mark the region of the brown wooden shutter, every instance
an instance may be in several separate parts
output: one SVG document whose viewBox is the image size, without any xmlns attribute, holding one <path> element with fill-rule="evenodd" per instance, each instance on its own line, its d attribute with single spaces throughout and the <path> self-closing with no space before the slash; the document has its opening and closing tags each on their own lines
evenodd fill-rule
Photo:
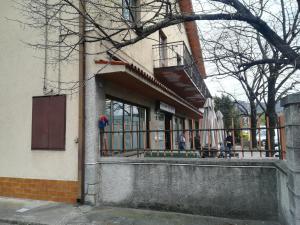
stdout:
<svg viewBox="0 0 300 225">
<path fill-rule="evenodd" d="M 48 128 L 49 130 L 48 116 L 49 98 L 39 97 L 34 97 L 33 99 L 32 112 L 32 149 L 44 149 L 48 148 L 49 143 L 48 142 Z"/>
<path fill-rule="evenodd" d="M 66 96 L 44 96 L 42 97 L 33 97 L 32 114 L 32 149 L 49 150 L 65 150 L 65 138 L 66 116 Z"/>
<path fill-rule="evenodd" d="M 66 97 L 64 96 L 54 96 L 50 97 L 49 120 L 49 149 L 58 149 L 56 150 L 62 149 L 60 150 L 65 149 L 65 133 L 66 113 Z"/>
</svg>

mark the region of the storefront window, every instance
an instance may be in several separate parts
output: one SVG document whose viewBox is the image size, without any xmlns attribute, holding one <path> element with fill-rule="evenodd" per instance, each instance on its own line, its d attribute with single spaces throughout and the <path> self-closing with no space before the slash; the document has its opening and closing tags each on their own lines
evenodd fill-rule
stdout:
<svg viewBox="0 0 300 225">
<path fill-rule="evenodd" d="M 175 117 L 173 126 L 174 128 L 173 136 L 174 144 L 174 148 L 177 149 L 178 149 L 178 143 L 180 135 L 183 131 L 185 129 L 184 124 L 184 119 L 179 117 Z"/>
<path fill-rule="evenodd" d="M 111 100 L 107 99 L 106 98 L 105 110 L 105 114 L 108 118 L 109 122 L 110 121 L 112 120 L 111 111 Z M 106 138 L 107 139 L 103 140 L 107 142 L 108 149 L 109 147 L 111 150 L 112 146 L 112 142 L 111 133 L 107 133 Z M 106 131 L 110 131 L 112 130 L 110 126 L 109 125 L 106 129 Z"/>
<path fill-rule="evenodd" d="M 141 131 L 145 131 L 147 127 L 146 114 L 146 109 L 142 107 L 136 106 L 132 104 L 126 103 L 119 101 L 110 99 L 106 99 L 105 113 L 109 120 L 109 125 L 106 129 L 106 131 L 114 131 L 114 134 L 107 133 L 107 141 L 110 149 L 117 150 L 129 150 L 141 148 L 144 148 L 146 144 L 146 139 L 147 133 Z"/>
<path fill-rule="evenodd" d="M 139 135 L 142 135 L 138 133 L 139 129 L 140 129 L 139 125 L 139 121 L 140 117 L 138 107 L 136 106 L 132 106 L 132 147 L 133 149 L 137 149 L 140 145 L 139 144 Z"/>
<path fill-rule="evenodd" d="M 132 119 L 131 110 L 131 106 L 127 104 L 124 104 L 124 126 L 125 130 L 124 135 L 125 135 L 124 139 L 125 143 L 125 149 L 132 149 Z"/>
<path fill-rule="evenodd" d="M 138 108 L 139 114 L 139 129 L 143 132 L 139 133 L 139 138 L 140 142 L 139 143 L 141 147 L 142 148 L 146 148 L 147 144 L 146 142 L 147 138 L 145 137 L 147 137 L 147 133 L 145 132 L 147 129 L 146 112 L 147 111 L 143 108 Z"/>
<path fill-rule="evenodd" d="M 123 122 L 124 104 L 120 102 L 114 101 L 112 101 L 112 109 L 111 116 L 112 120 L 110 121 L 111 125 L 110 127 L 111 127 L 114 129 L 112 130 L 119 133 L 113 133 L 113 140 L 112 138 L 113 144 L 113 148 L 116 149 L 123 149 L 123 133 L 122 133 L 124 125 Z"/>
<path fill-rule="evenodd" d="M 157 125 L 158 125 L 156 129 L 162 131 L 159 131 L 155 132 L 155 136 L 156 148 L 159 149 L 165 149 L 165 118 L 165 114 L 163 113 L 157 113 Z"/>
</svg>

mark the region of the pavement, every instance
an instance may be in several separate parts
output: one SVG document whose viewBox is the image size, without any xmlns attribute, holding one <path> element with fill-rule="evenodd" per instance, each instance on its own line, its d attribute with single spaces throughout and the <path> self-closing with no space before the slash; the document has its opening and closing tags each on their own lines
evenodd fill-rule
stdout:
<svg viewBox="0 0 300 225">
<path fill-rule="evenodd" d="M 260 221 L 238 220 L 226 218 L 219 218 L 170 212 L 166 212 L 147 210 L 112 207 L 95 207 L 84 205 L 72 205 L 68 204 L 44 201 L 30 200 L 0 197 L 0 225 L 16 224 L 27 225 L 280 225 L 279 223 L 272 221 Z"/>
</svg>

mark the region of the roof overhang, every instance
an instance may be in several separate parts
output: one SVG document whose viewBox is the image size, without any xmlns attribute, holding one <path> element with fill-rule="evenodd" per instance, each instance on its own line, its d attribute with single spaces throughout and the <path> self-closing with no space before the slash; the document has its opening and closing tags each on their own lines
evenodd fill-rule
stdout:
<svg viewBox="0 0 300 225">
<path fill-rule="evenodd" d="M 135 92 L 140 93 L 144 96 L 160 101 L 162 101 L 170 105 L 175 107 L 176 111 L 180 113 L 196 119 L 198 118 L 202 118 L 202 113 L 196 108 L 188 102 L 171 90 L 169 89 L 153 77 L 147 74 L 138 68 L 133 65 L 121 62 L 113 63 L 108 64 L 103 61 L 99 60 L 94 62 L 97 64 L 107 64 L 107 65 L 101 69 L 101 73 L 97 74 L 96 76 L 106 81 L 112 82 Z"/>
</svg>

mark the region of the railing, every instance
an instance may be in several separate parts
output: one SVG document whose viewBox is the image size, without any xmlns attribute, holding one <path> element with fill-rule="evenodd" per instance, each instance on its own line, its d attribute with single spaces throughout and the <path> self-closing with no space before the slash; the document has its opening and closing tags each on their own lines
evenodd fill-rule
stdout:
<svg viewBox="0 0 300 225">
<path fill-rule="evenodd" d="M 206 85 L 201 76 L 196 63 L 190 53 L 188 49 L 183 41 L 179 42 L 174 42 L 165 44 L 153 45 L 153 52 L 154 68 L 175 67 L 182 66 L 191 80 L 200 91 L 205 98 L 211 97 L 210 93 Z"/>
<path fill-rule="evenodd" d="M 218 158 L 237 158 L 244 159 L 274 158 L 285 159 L 285 142 L 284 127 L 278 127 L 274 128 L 257 128 L 256 137 L 252 137 L 252 128 L 244 128 L 225 130 L 227 129 L 204 129 L 182 130 L 146 130 L 134 131 L 130 130 L 110 131 L 100 132 L 100 155 L 105 156 L 134 157 L 170 157 L 193 158 L 207 158 L 211 157 Z M 232 143 L 230 148 L 227 137 L 227 132 L 232 132 Z M 276 134 L 272 142 L 269 131 L 274 130 Z"/>
</svg>

